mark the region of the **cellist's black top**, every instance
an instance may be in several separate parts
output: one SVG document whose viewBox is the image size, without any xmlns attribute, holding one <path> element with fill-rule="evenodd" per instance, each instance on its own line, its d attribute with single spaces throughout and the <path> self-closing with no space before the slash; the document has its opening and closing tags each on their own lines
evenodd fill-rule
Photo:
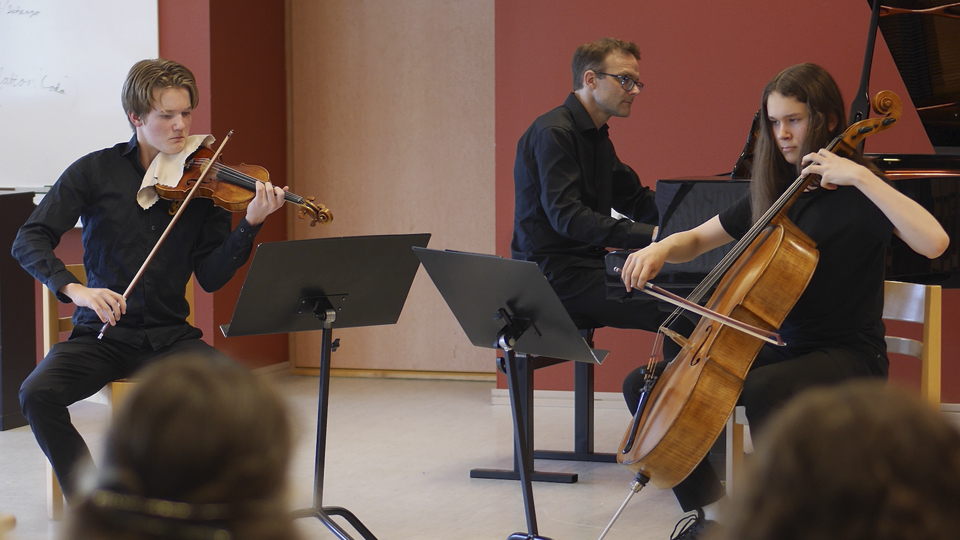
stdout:
<svg viewBox="0 0 960 540">
<path fill-rule="evenodd" d="M 19 232 L 12 248 L 13 255 L 28 272 L 55 293 L 66 284 L 77 281 L 54 252 L 63 234 L 74 227 L 79 218 L 82 222 L 83 260 L 89 287 L 110 289 L 122 294 L 172 219 L 170 201 L 160 200 L 145 211 L 135 200 L 145 172 L 139 161 L 138 144 L 134 135 L 131 140 L 84 156 L 70 166 L 46 195 Z M 161 348 L 182 339 L 199 338 L 203 333 L 186 323 L 189 308 L 184 293 L 191 274 L 195 272 L 198 283 L 209 293 L 221 288 L 248 259 L 259 227 L 251 227 L 244 218 L 231 233 L 231 215 L 208 199 L 194 199 L 188 205 L 127 300 L 127 311 L 114 327 L 107 328 L 104 338 L 118 340 L 135 347 Z M 72 336 L 98 333 L 102 325 L 97 315 L 89 308 L 78 308 L 74 315 L 75 329 Z M 61 301 L 69 303 L 69 297 L 57 294 Z"/>
<path fill-rule="evenodd" d="M 887 362 L 882 319 L 885 257 L 893 230 L 892 222 L 859 190 L 851 186 L 841 186 L 833 191 L 822 188 L 803 193 L 788 212 L 788 218 L 816 243 L 820 258 L 809 285 L 781 327 L 779 332 L 795 355 L 826 347 L 852 348 L 876 359 L 882 372 L 887 373 Z M 720 214 L 720 221 L 727 233 L 737 239 L 742 238 L 752 225 L 749 194 Z"/>
</svg>

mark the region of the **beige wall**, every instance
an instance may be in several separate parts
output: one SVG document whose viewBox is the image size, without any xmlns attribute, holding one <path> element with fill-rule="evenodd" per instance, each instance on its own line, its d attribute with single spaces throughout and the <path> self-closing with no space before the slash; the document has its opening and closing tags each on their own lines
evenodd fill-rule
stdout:
<svg viewBox="0 0 960 540">
<path fill-rule="evenodd" d="M 299 219 L 292 225 L 290 239 L 430 232 L 430 248 L 495 253 L 494 110 L 494 0 L 365 0 L 288 0 L 289 31 L 290 141 L 290 178 L 297 194 L 314 196 L 335 214 L 332 224 L 311 228 Z M 494 352 L 471 345 L 421 267 L 397 325 L 334 331 L 342 346 L 333 357 L 333 368 L 492 372 Z M 292 334 L 292 359 L 297 367 L 317 367 L 319 359 L 320 332 Z"/>
</svg>

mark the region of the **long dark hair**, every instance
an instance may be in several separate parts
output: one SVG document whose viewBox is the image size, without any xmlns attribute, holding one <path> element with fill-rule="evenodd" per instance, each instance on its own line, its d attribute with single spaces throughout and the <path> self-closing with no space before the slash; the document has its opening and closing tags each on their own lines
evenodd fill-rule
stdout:
<svg viewBox="0 0 960 540">
<path fill-rule="evenodd" d="M 833 139 L 844 131 L 847 125 L 844 102 L 838 86 L 830 74 L 817 64 L 804 63 L 789 67 L 776 75 L 768 84 L 763 92 L 759 117 L 760 125 L 752 171 L 751 193 L 753 219 L 757 220 L 783 192 L 786 187 L 797 178 L 802 167 L 800 161 L 794 166 L 787 162 L 780 151 L 767 110 L 767 102 L 771 93 L 776 92 L 786 97 L 791 97 L 808 107 L 809 121 L 804 142 L 800 150 L 800 157 L 825 147 Z"/>
<path fill-rule="evenodd" d="M 71 540 L 172 539 L 290 540 L 296 537 L 285 501 L 286 479 L 292 444 L 291 428 L 285 405 L 265 382 L 231 360 L 191 356 L 160 361 L 144 370 L 136 390 L 124 404 L 107 435 L 105 457 L 93 491 L 86 495 L 73 513 L 66 537 Z"/>
</svg>

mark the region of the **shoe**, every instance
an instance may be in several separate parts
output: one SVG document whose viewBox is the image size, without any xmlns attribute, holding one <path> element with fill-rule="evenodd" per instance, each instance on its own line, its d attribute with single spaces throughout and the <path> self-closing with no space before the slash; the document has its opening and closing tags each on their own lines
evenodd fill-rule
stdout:
<svg viewBox="0 0 960 540">
<path fill-rule="evenodd" d="M 695 540 L 705 538 L 708 531 L 712 531 L 718 524 L 714 521 L 705 519 L 702 510 L 697 510 L 696 514 L 692 514 L 685 516 L 677 523 L 669 540 Z"/>
</svg>

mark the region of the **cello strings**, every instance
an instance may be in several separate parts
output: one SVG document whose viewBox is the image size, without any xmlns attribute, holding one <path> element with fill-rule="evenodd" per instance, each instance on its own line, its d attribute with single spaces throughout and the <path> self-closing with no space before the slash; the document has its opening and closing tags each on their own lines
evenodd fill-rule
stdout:
<svg viewBox="0 0 960 540">
<path fill-rule="evenodd" d="M 795 197 L 812 182 L 815 175 L 807 175 L 801 174 L 784 192 L 759 219 L 697 286 L 686 299 L 699 304 L 702 298 L 733 265 L 753 242 L 768 226 L 787 204 L 791 204 Z M 662 343 L 664 330 L 681 315 L 682 308 L 677 307 L 660 327 L 657 333 L 648 365 L 647 379 L 651 376 L 653 362 L 658 345 Z M 890 111 L 878 126 L 868 126 L 858 128 L 857 135 L 866 136 L 878 128 L 882 130 L 888 128 L 898 120 L 899 116 L 890 116 L 895 113 Z M 828 144 L 825 148 L 832 153 L 853 128 L 868 121 L 864 120 L 850 126 Z M 855 144 L 848 143 L 851 153 L 856 153 Z M 878 113 L 885 112 L 873 106 Z M 856 136 L 850 141 L 856 143 Z M 894 106 L 891 110 L 898 109 Z"/>
<path fill-rule="evenodd" d="M 698 303 L 708 289 L 712 288 L 749 246 L 769 225 L 772 220 L 793 197 L 804 188 L 813 179 L 806 175 L 799 175 L 788 187 L 747 232 L 694 290 L 687 299 Z M 826 147 L 831 150 L 839 141 L 839 136 Z"/>
<path fill-rule="evenodd" d="M 769 225 L 772 220 L 793 197 L 808 185 L 812 179 L 807 175 L 799 175 L 748 231 L 694 289 L 686 299 L 699 304 L 702 299 L 727 272 L 753 242 Z M 683 308 L 677 307 L 659 328 L 667 327 L 678 319 L 682 314 Z M 842 135 L 835 138 L 826 148 L 832 151 L 842 139 Z M 654 346 L 655 348 L 661 339 L 662 331 L 658 331 Z"/>
</svg>

